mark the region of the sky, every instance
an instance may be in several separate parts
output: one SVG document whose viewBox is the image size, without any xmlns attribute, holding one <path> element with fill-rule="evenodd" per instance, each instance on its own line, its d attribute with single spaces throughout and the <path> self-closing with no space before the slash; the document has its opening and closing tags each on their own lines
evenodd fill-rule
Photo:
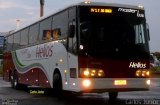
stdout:
<svg viewBox="0 0 160 105">
<path fill-rule="evenodd" d="M 6 32 L 11 31 L 16 29 L 16 20 L 20 20 L 21 21 L 20 26 L 24 26 L 35 21 L 35 20 L 39 19 L 39 10 L 40 8 L 39 3 L 40 5 L 39 0 L 0 0 L 0 32 Z M 146 11 L 146 19 L 150 29 L 150 39 L 151 37 L 150 44 L 150 48 L 151 52 L 160 52 L 160 11 L 160 0 L 89 0 L 92 1 L 100 2 L 113 3 L 127 4 L 134 5 L 143 5 Z M 47 15 L 59 10 L 60 10 L 67 6 L 80 2 L 84 2 L 86 0 L 45 0 L 44 13 L 44 15 Z"/>
</svg>

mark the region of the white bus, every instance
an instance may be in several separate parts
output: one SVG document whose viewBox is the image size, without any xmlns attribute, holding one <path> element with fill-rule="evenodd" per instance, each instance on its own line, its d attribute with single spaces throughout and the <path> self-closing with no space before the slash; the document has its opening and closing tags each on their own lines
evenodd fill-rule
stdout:
<svg viewBox="0 0 160 105">
<path fill-rule="evenodd" d="M 149 65 L 150 62 L 149 57 L 150 55 L 148 42 L 149 38 L 148 30 L 145 17 L 145 12 L 143 6 L 136 6 L 117 4 L 90 2 L 92 3 L 81 3 L 71 6 L 49 16 L 42 19 L 11 34 L 6 36 L 6 40 L 4 58 L 4 70 L 3 72 L 4 80 L 10 80 L 13 88 L 17 88 L 22 84 L 33 86 L 38 86 L 46 88 L 52 88 L 57 96 L 63 91 L 82 92 L 109 92 L 109 96 L 114 99 L 118 97 L 118 92 L 129 91 L 149 90 L 150 81 L 149 76 L 150 76 Z"/>
</svg>

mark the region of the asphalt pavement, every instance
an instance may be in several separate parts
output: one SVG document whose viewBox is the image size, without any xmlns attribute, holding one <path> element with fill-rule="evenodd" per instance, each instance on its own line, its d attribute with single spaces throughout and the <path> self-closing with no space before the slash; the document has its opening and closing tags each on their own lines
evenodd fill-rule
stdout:
<svg viewBox="0 0 160 105">
<path fill-rule="evenodd" d="M 118 100 L 110 103 L 109 98 L 107 93 L 98 94 L 96 93 L 79 95 L 75 96 L 69 96 L 62 98 L 64 99 L 59 99 L 51 95 L 47 94 L 31 94 L 31 90 L 34 91 L 43 91 L 43 89 L 41 90 L 42 89 L 35 90 L 37 89 L 22 90 L 18 90 L 12 89 L 10 83 L 2 80 L 2 77 L 0 77 L 0 105 L 111 105 L 115 104 L 126 105 L 160 105 L 160 78 L 152 78 L 151 81 L 152 81 L 151 84 L 150 89 L 149 91 L 123 92 L 119 93 Z"/>
</svg>

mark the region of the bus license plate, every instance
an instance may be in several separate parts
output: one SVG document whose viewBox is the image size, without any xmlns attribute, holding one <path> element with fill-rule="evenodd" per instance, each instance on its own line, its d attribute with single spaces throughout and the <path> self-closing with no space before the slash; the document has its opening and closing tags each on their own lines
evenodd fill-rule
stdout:
<svg viewBox="0 0 160 105">
<path fill-rule="evenodd" d="M 114 83 L 114 85 L 127 85 L 127 81 L 125 80 L 115 80 Z"/>
</svg>

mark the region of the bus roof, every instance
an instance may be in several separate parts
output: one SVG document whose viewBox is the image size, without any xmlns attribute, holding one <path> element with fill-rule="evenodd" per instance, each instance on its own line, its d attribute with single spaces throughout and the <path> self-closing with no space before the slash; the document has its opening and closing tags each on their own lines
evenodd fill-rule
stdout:
<svg viewBox="0 0 160 105">
<path fill-rule="evenodd" d="M 100 2 L 92 2 L 86 3 L 88 2 L 84 3 L 86 2 L 80 2 L 82 3 L 78 3 L 77 5 L 82 6 L 105 6 L 118 7 L 131 8 L 136 9 L 140 9 L 144 10 L 143 6 L 138 5 L 140 6 L 138 6 L 125 4 L 112 3 Z"/>
<path fill-rule="evenodd" d="M 78 3 L 71 5 L 59 10 L 52 13 L 48 15 L 42 17 L 31 23 L 30 23 L 27 25 L 18 29 L 18 30 L 13 31 L 11 34 L 6 35 L 6 37 L 11 35 L 12 34 L 13 34 L 26 28 L 27 28 L 32 25 L 37 23 L 38 22 L 43 20 L 49 17 L 62 11 L 68 8 L 70 8 L 76 6 L 104 6 L 119 7 L 130 8 L 135 9 L 139 9 L 144 10 L 143 6 L 138 6 L 123 4 L 112 3 L 100 2 L 81 2 L 79 3 Z"/>
</svg>

